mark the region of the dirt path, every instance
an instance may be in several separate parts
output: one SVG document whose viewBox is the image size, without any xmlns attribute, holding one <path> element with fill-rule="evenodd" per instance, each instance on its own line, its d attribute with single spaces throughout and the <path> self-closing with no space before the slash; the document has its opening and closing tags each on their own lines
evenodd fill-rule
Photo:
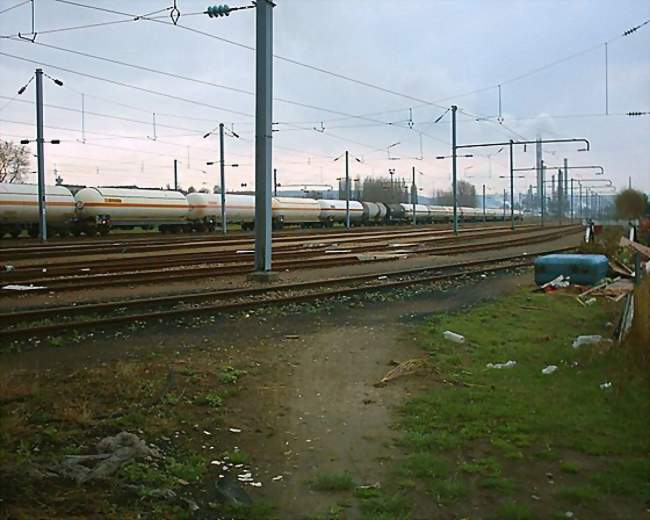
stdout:
<svg viewBox="0 0 650 520">
<path fill-rule="evenodd" d="M 382 481 L 384 463 L 399 454 L 392 441 L 396 435 L 391 427 L 396 406 L 426 382 L 422 378 L 414 377 L 397 380 L 383 387 L 373 386 L 391 367 L 391 361 L 401 361 L 421 355 L 422 351 L 416 340 L 416 326 L 426 317 L 434 313 L 451 311 L 480 300 L 504 294 L 531 280 L 528 275 L 516 277 L 501 276 L 484 281 L 480 286 L 472 285 L 422 298 L 381 305 L 377 304 L 345 314 L 339 313 L 298 339 L 286 342 L 274 371 L 267 375 L 268 383 L 260 385 L 254 400 L 248 404 L 257 409 L 263 422 L 273 425 L 278 435 L 251 450 L 263 473 L 270 475 L 286 475 L 267 496 L 280 504 L 280 518 L 303 519 L 307 515 L 325 512 L 341 500 L 340 494 L 310 491 L 309 480 L 320 474 L 350 472 L 356 484 L 373 484 Z M 359 514 L 350 503 L 346 518 L 358 518 Z"/>
</svg>

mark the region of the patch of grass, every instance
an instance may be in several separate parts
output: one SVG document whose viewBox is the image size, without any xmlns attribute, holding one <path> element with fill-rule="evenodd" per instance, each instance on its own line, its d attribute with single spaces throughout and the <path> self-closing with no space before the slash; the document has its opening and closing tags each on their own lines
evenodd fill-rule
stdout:
<svg viewBox="0 0 650 520">
<path fill-rule="evenodd" d="M 477 474 L 493 477 L 499 476 L 501 473 L 501 466 L 495 457 L 487 457 L 489 458 L 476 459 L 471 462 L 465 462 L 460 465 L 460 470 L 465 473 L 472 475 Z"/>
<path fill-rule="evenodd" d="M 354 489 L 354 496 L 358 498 L 365 499 L 377 498 L 381 496 L 381 490 L 376 487 L 363 487 L 359 486 Z"/>
<path fill-rule="evenodd" d="M 315 476 L 309 481 L 310 488 L 316 491 L 345 491 L 352 490 L 355 485 L 351 474 L 347 472 L 343 472 L 341 473 L 322 473 Z"/>
<path fill-rule="evenodd" d="M 560 464 L 560 469 L 563 473 L 572 474 L 577 474 L 579 471 L 579 466 L 575 463 L 569 461 L 565 461 Z"/>
<path fill-rule="evenodd" d="M 429 491 L 434 497 L 437 503 L 445 505 L 451 504 L 468 495 L 469 491 L 467 483 L 457 478 L 450 478 L 442 479 L 430 481 L 429 486 Z"/>
<path fill-rule="evenodd" d="M 410 516 L 410 503 L 406 497 L 401 494 L 388 495 L 382 494 L 379 496 L 363 500 L 360 505 L 360 509 L 364 520 L 408 520 Z"/>
<path fill-rule="evenodd" d="M 514 501 L 509 501 L 499 505 L 495 515 L 491 517 L 495 520 L 530 520 L 534 517 L 528 506 Z"/>
<path fill-rule="evenodd" d="M 449 474 L 449 462 L 445 459 L 429 452 L 419 452 L 408 456 L 401 464 L 401 470 L 406 475 L 416 477 L 420 479 L 439 479 L 445 477 Z"/>
<path fill-rule="evenodd" d="M 206 405 L 212 408 L 220 408 L 223 404 L 223 397 L 215 391 L 211 391 L 197 399 L 197 404 L 201 404 Z"/>
<path fill-rule="evenodd" d="M 600 494 L 594 486 L 587 484 L 581 484 L 577 485 L 564 485 L 557 488 L 557 495 L 561 498 L 573 504 L 582 504 L 596 501 L 599 497 Z"/>
<path fill-rule="evenodd" d="M 250 455 L 246 452 L 242 450 L 234 450 L 223 453 L 223 457 L 233 464 L 244 464 L 248 463 L 250 459 Z"/>
<path fill-rule="evenodd" d="M 236 384 L 240 378 L 248 373 L 244 370 L 237 369 L 229 365 L 225 365 L 222 369 L 219 374 L 219 381 L 224 384 Z"/>
<path fill-rule="evenodd" d="M 188 482 L 194 482 L 200 480 L 206 469 L 205 461 L 201 457 L 194 455 L 186 456 L 179 460 L 171 458 L 167 461 L 167 470 L 170 475 Z"/>
<path fill-rule="evenodd" d="M 516 485 L 512 479 L 504 478 L 493 476 L 489 476 L 482 479 L 478 482 L 478 487 L 483 489 L 487 489 L 497 491 L 502 494 L 512 494 L 516 489 Z"/>
<path fill-rule="evenodd" d="M 426 491 L 454 512 L 454 504 L 467 495 L 512 496 L 512 500 L 504 503 L 488 502 L 485 517 L 521 519 L 530 518 L 533 513 L 524 505 L 528 497 L 526 474 L 548 472 L 548 461 L 558 461 L 559 471 L 572 476 L 579 483 L 557 487 L 557 497 L 572 504 L 594 507 L 609 495 L 634 497 L 637 510 L 650 498 L 650 465 L 639 460 L 650 451 L 646 420 L 650 413 L 650 395 L 640 379 L 629 378 L 624 356 L 618 350 L 595 346 L 575 350 L 570 344 L 578 334 L 609 334 L 604 324 L 615 319 L 619 309 L 609 302 L 600 301 L 588 308 L 577 305 L 573 298 L 531 292 L 527 289 L 455 314 L 439 314 L 423 330 L 431 363 L 438 371 L 435 386 L 407 402 L 401 409 L 401 424 L 405 431 L 398 444 L 407 453 L 396 469 L 399 478 L 394 481 L 415 494 L 423 480 Z M 465 335 L 466 344 L 449 343 L 441 337 L 445 329 Z M 518 361 L 514 368 L 499 370 L 486 368 L 486 363 L 503 362 L 511 359 Z M 605 380 L 619 381 L 615 392 L 603 392 L 598 385 Z M 541 375 L 541 368 L 554 363 L 561 368 L 551 376 Z"/>
</svg>

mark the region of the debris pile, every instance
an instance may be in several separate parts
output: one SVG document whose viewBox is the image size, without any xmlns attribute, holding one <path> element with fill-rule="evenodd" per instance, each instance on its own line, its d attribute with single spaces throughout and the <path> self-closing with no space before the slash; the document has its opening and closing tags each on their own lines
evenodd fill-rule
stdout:
<svg viewBox="0 0 650 520">
<path fill-rule="evenodd" d="M 49 467 L 44 473 L 38 470 L 34 473 L 41 477 L 54 477 L 58 476 L 72 479 L 79 483 L 83 483 L 93 480 L 104 479 L 113 475 L 124 465 L 136 459 L 147 459 L 160 458 L 161 454 L 157 449 L 149 446 L 141 439 L 137 435 L 123 431 L 114 436 L 108 436 L 99 441 L 97 445 L 97 454 L 87 455 L 68 455 L 58 464 Z"/>
</svg>

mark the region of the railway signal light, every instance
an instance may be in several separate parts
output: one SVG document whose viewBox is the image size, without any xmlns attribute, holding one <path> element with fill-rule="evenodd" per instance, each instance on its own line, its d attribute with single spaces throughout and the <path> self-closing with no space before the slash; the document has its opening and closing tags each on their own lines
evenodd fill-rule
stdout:
<svg viewBox="0 0 650 520">
<path fill-rule="evenodd" d="M 232 9 L 226 4 L 218 4 L 220 5 L 209 6 L 206 11 L 206 12 L 210 18 L 225 16 L 229 16 Z"/>
</svg>

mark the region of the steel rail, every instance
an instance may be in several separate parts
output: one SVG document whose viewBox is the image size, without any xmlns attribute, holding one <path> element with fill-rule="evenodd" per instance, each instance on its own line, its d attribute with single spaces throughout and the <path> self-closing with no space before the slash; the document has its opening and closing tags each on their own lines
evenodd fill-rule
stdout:
<svg viewBox="0 0 650 520">
<path fill-rule="evenodd" d="M 47 269 L 48 279 L 56 276 L 77 275 L 90 271 L 95 274 L 124 271 L 132 271 L 140 267 L 151 267 L 154 261 L 151 256 L 110 259 L 101 259 L 89 261 L 68 262 L 57 264 L 38 264 L 24 265 L 13 271 L 0 274 L 0 280 L 9 281 L 23 280 L 43 273 L 43 269 Z M 252 254 L 252 250 L 244 250 L 240 252 L 223 251 L 213 252 L 187 253 L 183 252 L 168 254 L 155 258 L 155 266 L 159 268 L 183 265 L 217 263 L 227 263 L 240 262 Z M 433 241 L 442 243 L 471 238 L 488 238 L 511 234 L 513 233 L 508 227 L 495 229 L 466 231 L 460 238 L 450 233 L 440 235 L 436 232 L 432 235 L 427 233 L 417 237 L 410 235 L 409 239 L 415 242 L 408 247 L 417 247 Z M 313 257 L 331 251 L 336 252 L 333 244 L 324 244 L 317 247 L 307 247 L 303 244 L 284 246 L 280 251 L 276 251 L 275 257 L 292 257 L 299 253 L 304 257 Z M 360 253 L 390 247 L 386 240 L 376 236 L 374 244 L 352 244 L 344 248 Z M 518 234 L 529 232 L 529 228 L 521 228 L 513 232 Z M 540 230 L 536 225 L 532 230 Z"/>
<path fill-rule="evenodd" d="M 0 258 L 4 261 L 13 261 L 31 258 L 52 258 L 69 255 L 73 253 L 80 255 L 107 254 L 107 247 L 118 249 L 131 253 L 173 249 L 183 247 L 195 248 L 204 247 L 214 247 L 243 246 L 252 244 L 252 237 L 234 238 L 213 237 L 159 242 L 155 241 L 145 241 L 134 244 L 117 240 L 111 240 L 101 244 L 94 243 L 74 245 L 65 244 L 61 245 L 36 246 L 32 248 L 17 247 L 9 248 L 0 248 Z M 389 233 L 398 236 L 432 232 L 449 233 L 449 229 L 419 226 L 414 230 L 412 226 L 398 229 L 394 226 L 384 226 L 380 231 L 375 228 L 367 228 L 362 231 L 311 233 L 291 234 L 274 238 L 275 245 L 293 242 L 303 242 L 307 239 L 312 240 L 351 240 L 366 237 L 370 237 Z M 474 226 L 467 228 L 468 233 L 480 229 L 500 229 L 506 227 L 502 225 L 486 225 L 483 222 L 481 226 Z M 536 227 L 532 224 L 525 224 L 524 227 Z"/>
<path fill-rule="evenodd" d="M 178 269 L 174 271 L 169 269 L 161 270 L 140 271 L 125 273 L 96 274 L 66 278 L 42 278 L 23 280 L 22 284 L 30 284 L 44 287 L 44 289 L 35 289 L 30 292 L 68 291 L 142 283 L 169 282 L 172 277 L 174 281 L 249 273 L 252 268 L 249 261 L 225 266 L 204 266 Z M 566 226 L 557 231 L 544 231 L 530 237 L 515 237 L 497 242 L 430 247 L 410 252 L 411 255 L 450 255 L 448 254 L 489 250 L 497 248 L 539 243 L 564 236 L 574 227 L 578 230 L 579 226 Z M 321 268 L 355 264 L 366 262 L 391 260 L 391 258 L 381 258 L 360 260 L 357 253 L 348 253 L 329 257 L 299 258 L 281 262 L 274 262 L 274 269 L 283 270 L 305 268 Z M 0 296 L 8 296 L 8 292 L 0 292 Z"/>
<path fill-rule="evenodd" d="M 220 277 L 230 275 L 243 275 L 251 272 L 252 266 L 248 264 L 217 268 L 209 267 L 201 267 L 190 269 L 184 269 L 179 272 L 163 271 L 129 273 L 120 275 L 100 275 L 91 282 L 86 278 L 63 279 L 58 283 L 50 283 L 42 292 L 52 292 L 75 291 L 89 289 L 100 289 L 106 287 L 117 287 L 123 285 L 145 284 L 159 282 L 169 282 L 172 277 L 174 281 L 183 281 L 211 277 Z M 447 254 L 482 251 L 487 251 L 506 246 L 531 245 L 566 236 L 562 231 L 529 238 L 524 240 L 496 243 L 463 245 L 427 250 L 431 254 Z M 358 264 L 362 262 L 355 256 L 351 256 L 309 260 L 296 260 L 290 263 L 282 264 L 274 264 L 274 268 L 285 270 L 292 268 L 324 268 Z M 380 257 L 375 259 L 363 260 L 367 263 L 391 260 Z M 7 292 L 2 296 L 8 296 Z"/>
<path fill-rule="evenodd" d="M 494 267 L 431 275 L 414 279 L 397 280 L 370 286 L 362 286 L 328 290 L 312 293 L 295 295 L 280 295 L 259 300 L 205 305 L 200 307 L 188 307 L 154 311 L 146 313 L 113 316 L 102 318 L 37 326 L 2 329 L 3 337 L 8 338 L 30 337 L 68 330 L 78 330 L 135 321 L 142 322 L 163 318 L 176 317 L 208 312 L 224 312 L 285 303 L 297 303 L 317 299 L 336 297 L 363 292 L 385 290 L 467 276 L 523 267 L 531 265 L 533 257 L 539 254 L 575 249 L 574 247 L 551 250 L 528 256 L 525 261 Z M 232 290 L 229 295 L 221 291 L 221 295 L 240 296 L 282 291 L 367 280 L 371 277 L 377 279 L 383 276 L 402 276 L 440 269 L 442 267 L 431 267 L 401 271 L 317 281 L 245 290 Z M 522 254 L 509 257 L 446 265 L 446 268 L 463 267 L 473 265 L 492 264 L 522 257 Z M 214 293 L 210 296 L 215 297 Z"/>
</svg>

